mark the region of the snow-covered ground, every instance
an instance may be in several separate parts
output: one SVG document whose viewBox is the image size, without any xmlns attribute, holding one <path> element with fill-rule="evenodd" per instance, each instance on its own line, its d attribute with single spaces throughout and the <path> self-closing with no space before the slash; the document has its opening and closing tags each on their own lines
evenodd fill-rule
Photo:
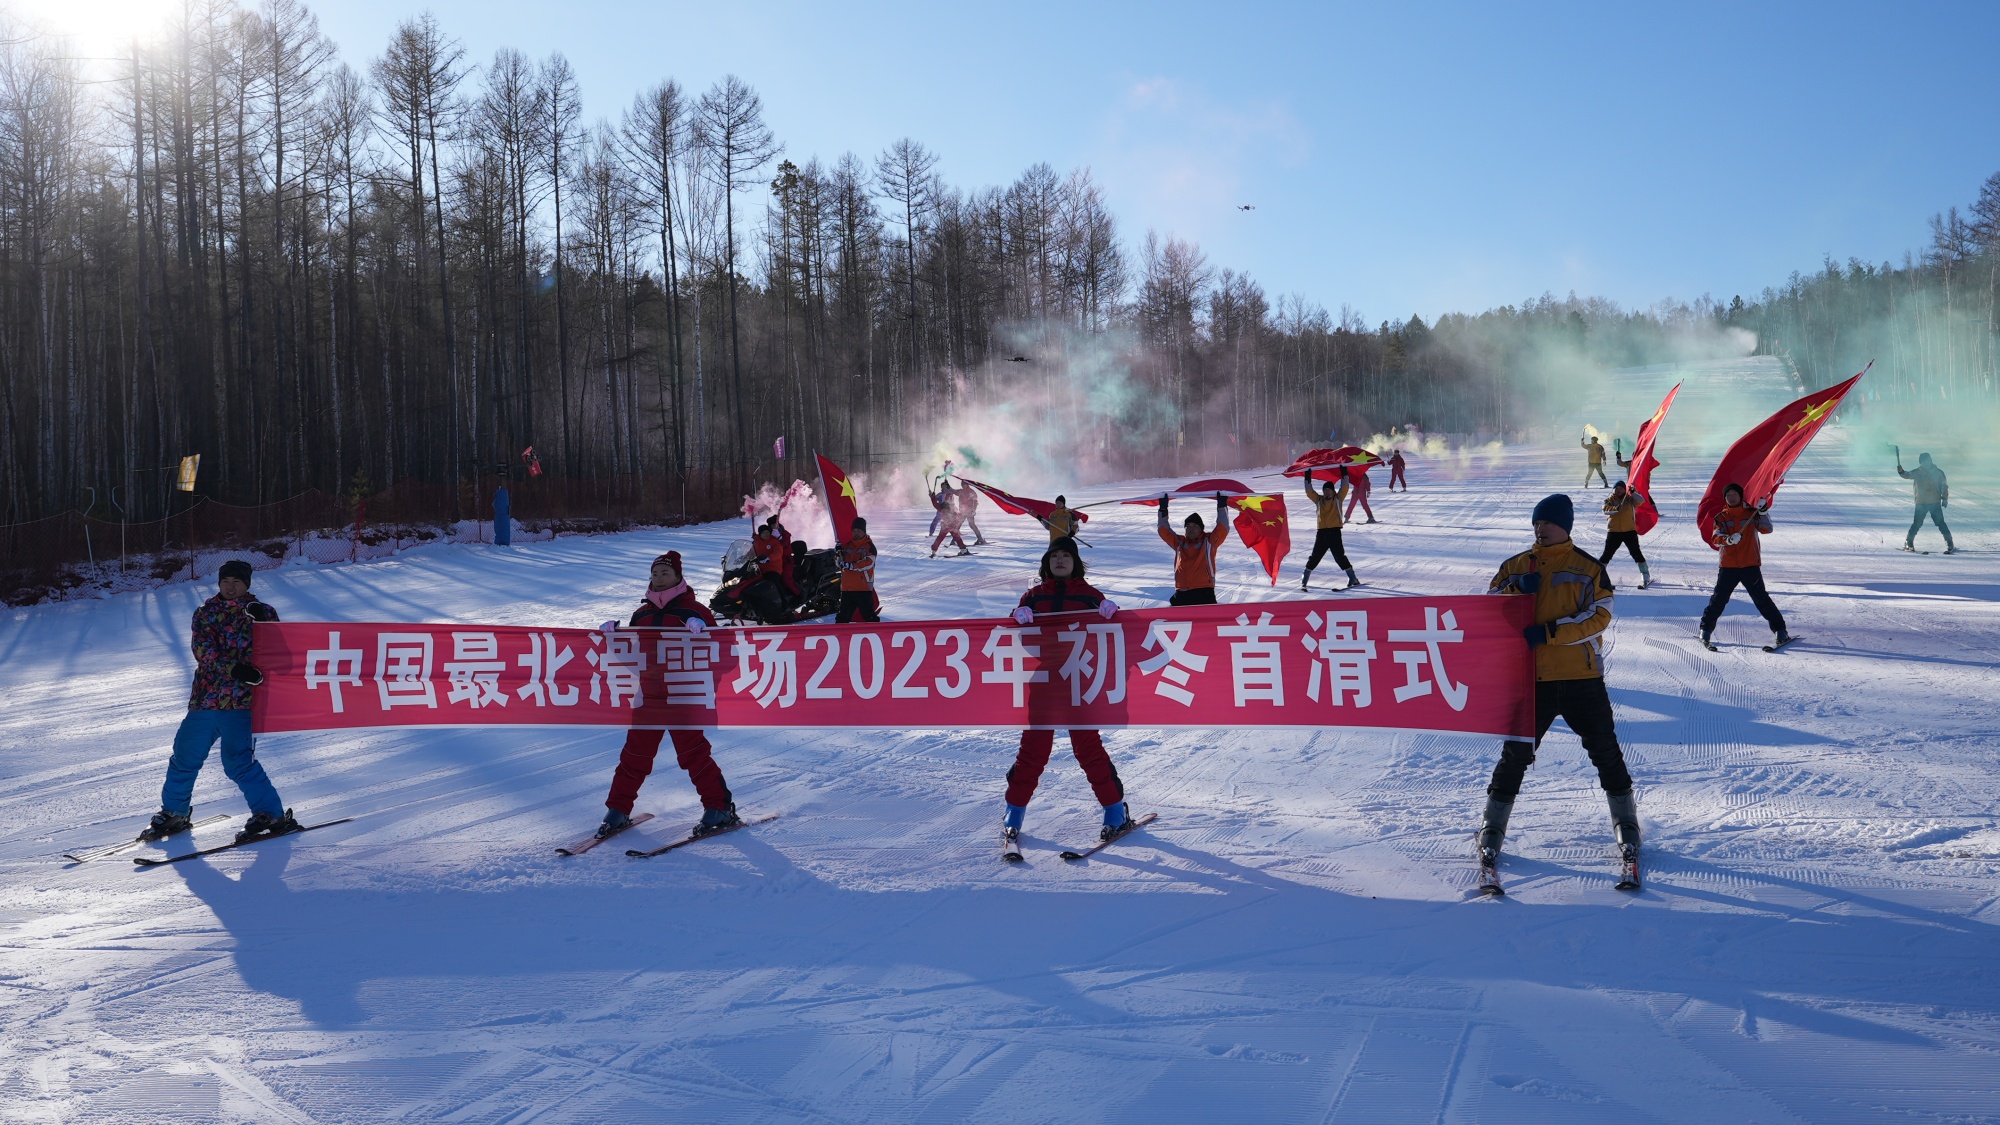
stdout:
<svg viewBox="0 0 2000 1125">
<path fill-rule="evenodd" d="M 1489 739 L 1421 735 L 1132 730 L 1108 738 L 1136 808 L 1161 814 L 1153 828 L 1083 865 L 1054 853 L 1095 836 L 1096 811 L 1079 771 L 1061 748 L 1030 814 L 1026 864 L 1002 866 L 993 841 L 1013 738 L 1006 731 L 724 733 L 716 754 L 747 813 L 782 813 L 778 821 L 644 862 L 611 848 L 564 860 L 551 847 L 595 824 L 619 744 L 618 731 L 430 731 L 269 737 L 259 754 L 302 819 L 355 815 L 352 825 L 152 871 L 116 859 L 69 867 L 60 852 L 129 835 L 152 809 L 188 686 L 187 619 L 208 584 L 8 612 L 0 645 L 0 1121 L 226 1122 L 1007 1121 L 1667 1122 L 2000 1121 L 2000 686 L 2000 549 L 1993 486 L 1952 464 L 1959 556 L 1900 554 L 1910 489 L 1890 472 L 1854 477 L 1840 430 L 1823 434 L 1779 498 L 1766 572 L 1803 645 L 1780 655 L 1740 595 L 1709 654 L 1691 636 L 1715 563 L 1686 521 L 1711 461 L 1676 454 L 1670 429 L 1657 491 L 1677 520 L 1648 538 L 1661 586 L 1640 592 L 1622 556 L 1609 681 L 1646 821 L 1651 883 L 1638 897 L 1613 892 L 1605 805 L 1573 736 L 1553 732 L 1514 816 L 1504 901 L 1470 900 L 1470 837 L 1496 747 Z M 288 617 L 591 625 L 626 611 L 660 549 L 714 560 L 742 523 L 515 547 L 439 546 L 380 563 L 260 574 L 256 588 Z M 1531 503 L 1557 487 L 1582 499 L 1578 538 L 1594 547 L 1603 529 L 1573 446 L 1413 464 L 1411 493 L 1374 492 L 1380 523 L 1350 532 L 1350 551 L 1373 592 L 1472 592 L 1525 540 Z M 923 559 L 919 512 L 878 514 L 882 584 L 893 619 L 997 615 L 1027 583 L 1042 533 L 985 507 L 989 546 L 970 559 Z M 1127 606 L 1167 595 L 1167 563 L 1146 509 L 1109 508 L 1088 525 L 1093 579 Z M 1310 524 L 1295 501 L 1295 553 L 1275 590 L 1236 545 L 1223 553 L 1224 601 L 1293 598 Z M 692 790 L 667 756 L 640 799 L 664 842 L 696 815 Z M 197 813 L 244 811 L 213 759 L 196 792 Z M 1068 490 L 1085 501 L 1152 485 Z"/>
</svg>

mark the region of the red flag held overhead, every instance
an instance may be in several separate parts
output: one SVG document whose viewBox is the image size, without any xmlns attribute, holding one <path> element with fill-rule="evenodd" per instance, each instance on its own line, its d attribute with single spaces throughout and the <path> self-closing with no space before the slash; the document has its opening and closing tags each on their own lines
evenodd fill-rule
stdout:
<svg viewBox="0 0 2000 1125">
<path fill-rule="evenodd" d="M 1699 504 L 1697 518 L 1704 540 L 1711 538 L 1717 513 L 1721 510 L 1723 492 L 1731 482 L 1743 486 L 1745 503 L 1755 507 L 1770 500 L 1795 461 L 1851 389 L 1872 367 L 1873 360 L 1862 372 L 1840 384 L 1807 395 L 1780 410 L 1737 440 L 1726 453 Z"/>
</svg>

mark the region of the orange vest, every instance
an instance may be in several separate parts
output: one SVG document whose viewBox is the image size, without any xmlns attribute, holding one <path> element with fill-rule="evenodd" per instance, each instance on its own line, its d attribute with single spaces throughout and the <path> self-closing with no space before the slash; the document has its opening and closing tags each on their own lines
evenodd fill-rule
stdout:
<svg viewBox="0 0 2000 1125">
<path fill-rule="evenodd" d="M 1174 533 L 1165 527 L 1158 528 L 1159 535 L 1175 552 L 1175 587 L 1177 591 L 1206 588 L 1215 586 L 1214 551 L 1226 541 L 1229 529 L 1225 523 L 1202 536 L 1191 538 Z"/>
<path fill-rule="evenodd" d="M 877 551 L 871 539 L 864 534 L 858 534 L 840 547 L 838 556 L 841 564 L 840 577 L 840 587 L 843 592 L 860 592 L 873 590 L 873 573 Z"/>
<path fill-rule="evenodd" d="M 1761 566 L 1761 554 L 1759 538 L 1768 522 L 1754 510 L 1743 506 L 1723 508 L 1716 516 L 1713 540 L 1720 548 L 1721 556 L 1718 564 L 1723 568 L 1738 568 Z M 1741 539 L 1735 544 L 1726 544 L 1729 534 L 1741 534 Z"/>
</svg>

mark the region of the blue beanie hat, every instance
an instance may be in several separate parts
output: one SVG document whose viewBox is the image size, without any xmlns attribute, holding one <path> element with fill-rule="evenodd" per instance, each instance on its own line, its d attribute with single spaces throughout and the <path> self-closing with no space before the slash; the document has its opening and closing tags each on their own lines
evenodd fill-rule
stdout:
<svg viewBox="0 0 2000 1125">
<path fill-rule="evenodd" d="M 1535 507 L 1531 518 L 1532 522 L 1549 522 L 1561 527 L 1567 533 L 1572 529 L 1574 520 L 1574 510 L 1571 498 L 1565 494 L 1553 494 L 1541 500 Z"/>
</svg>

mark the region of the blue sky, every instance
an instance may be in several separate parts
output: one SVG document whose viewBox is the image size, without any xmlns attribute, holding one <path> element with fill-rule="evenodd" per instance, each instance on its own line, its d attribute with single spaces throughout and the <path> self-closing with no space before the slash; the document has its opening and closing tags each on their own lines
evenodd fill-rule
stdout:
<svg viewBox="0 0 2000 1125">
<path fill-rule="evenodd" d="M 874 153 L 907 134 L 941 154 L 940 171 L 960 187 L 1004 183 L 1035 161 L 1096 171 L 1131 243 L 1151 228 L 1198 240 L 1214 264 L 1248 270 L 1273 296 L 1296 291 L 1337 311 L 1346 302 L 1372 320 L 1488 307 L 1550 291 L 1605 295 L 1632 306 L 1668 297 L 1749 295 L 1822 258 L 1896 259 L 1925 239 L 1929 214 L 1969 200 L 2000 163 L 2000 4 L 1249 5 L 1183 4 L 530 3 L 525 0 L 438 0 L 429 7 L 478 63 L 506 44 L 538 56 L 561 49 L 582 78 L 588 115 L 615 115 L 637 90 L 669 74 L 697 92 L 732 71 L 763 93 L 769 120 L 792 158 Z M 358 66 L 379 52 L 397 21 L 421 9 L 410 0 L 341 0 L 314 4 L 324 28 Z"/>
</svg>

